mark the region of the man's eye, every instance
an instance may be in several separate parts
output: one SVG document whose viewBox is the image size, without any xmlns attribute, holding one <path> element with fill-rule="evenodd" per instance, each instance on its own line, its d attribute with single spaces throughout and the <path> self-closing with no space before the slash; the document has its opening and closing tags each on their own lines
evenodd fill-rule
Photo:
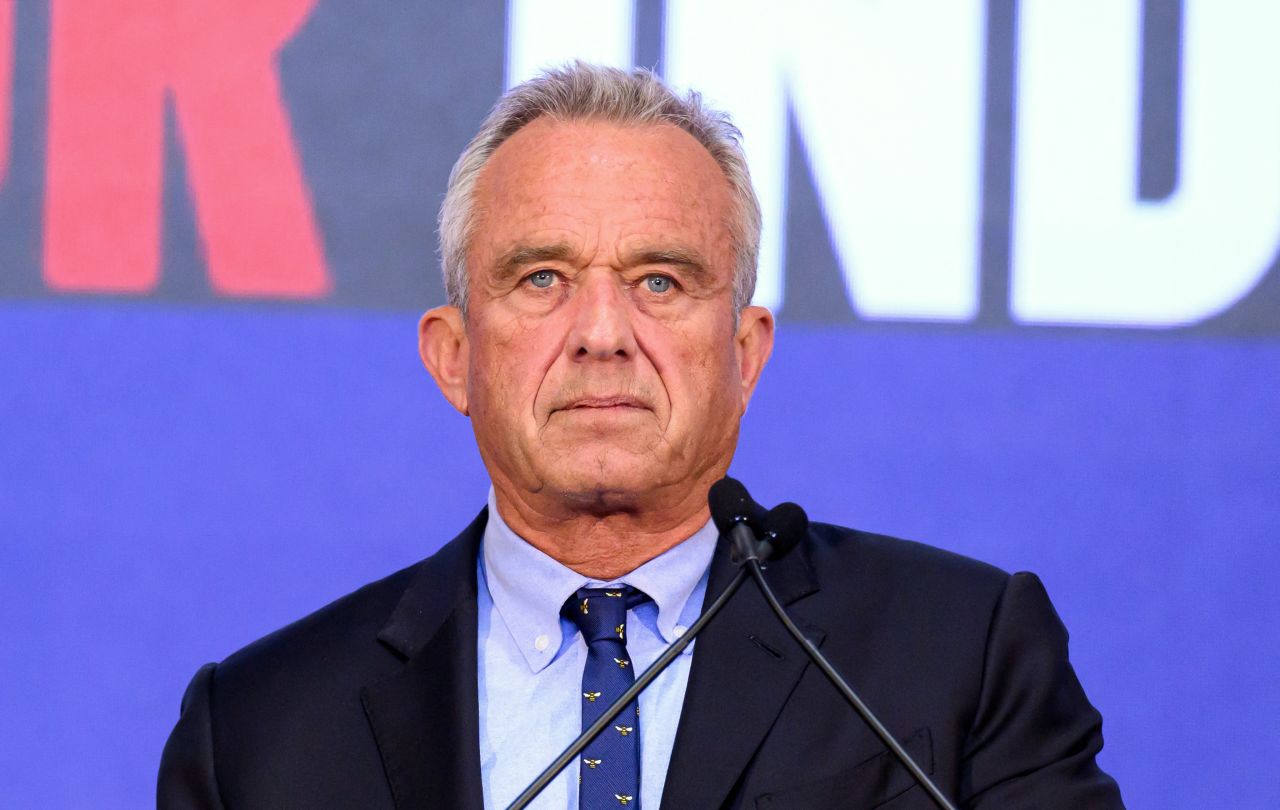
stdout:
<svg viewBox="0 0 1280 810">
<path fill-rule="evenodd" d="M 541 270 L 535 272 L 528 277 L 528 281 L 535 287 L 540 288 L 549 288 L 555 281 L 555 273 L 548 270 Z"/>
<path fill-rule="evenodd" d="M 647 288 L 650 292 L 659 293 L 665 293 L 671 290 L 674 282 L 670 277 L 659 275 L 653 275 L 646 277 L 645 282 Z"/>
</svg>

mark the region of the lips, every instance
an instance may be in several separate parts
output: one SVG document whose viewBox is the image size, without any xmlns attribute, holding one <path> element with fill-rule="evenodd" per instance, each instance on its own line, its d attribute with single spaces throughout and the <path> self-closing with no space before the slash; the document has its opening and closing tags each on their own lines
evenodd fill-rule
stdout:
<svg viewBox="0 0 1280 810">
<path fill-rule="evenodd" d="M 549 414 L 561 413 L 568 414 L 578 414 L 585 417 L 595 414 L 604 415 L 608 414 L 621 415 L 634 414 L 642 412 L 652 412 L 653 408 L 647 398 L 632 392 L 587 393 L 579 392 L 568 392 L 550 409 Z"/>
<path fill-rule="evenodd" d="M 647 405 L 638 399 L 628 396 L 602 396 L 577 399 L 565 405 L 563 409 L 569 410 L 580 409 L 638 408 L 647 408 Z"/>
</svg>

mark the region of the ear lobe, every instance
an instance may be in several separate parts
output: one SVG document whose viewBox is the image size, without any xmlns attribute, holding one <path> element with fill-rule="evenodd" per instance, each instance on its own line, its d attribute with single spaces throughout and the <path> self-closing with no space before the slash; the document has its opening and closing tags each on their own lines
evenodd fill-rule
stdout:
<svg viewBox="0 0 1280 810">
<path fill-rule="evenodd" d="M 461 311 L 454 306 L 441 306 L 427 311 L 419 321 L 419 350 L 423 364 L 435 380 L 445 398 L 462 414 L 468 415 L 467 381 L 469 368 L 469 349 Z"/>
<path fill-rule="evenodd" d="M 747 306 L 740 312 L 739 324 L 735 339 L 742 385 L 742 407 L 744 413 L 772 350 L 775 330 L 775 322 L 772 314 L 767 308 L 759 306 Z"/>
</svg>

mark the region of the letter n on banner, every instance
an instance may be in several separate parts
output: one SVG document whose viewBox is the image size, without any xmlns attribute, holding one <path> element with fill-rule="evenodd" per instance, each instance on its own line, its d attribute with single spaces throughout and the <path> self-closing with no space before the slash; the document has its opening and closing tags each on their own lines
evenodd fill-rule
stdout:
<svg viewBox="0 0 1280 810">
<path fill-rule="evenodd" d="M 51 2 L 48 145 L 44 259 L 44 276 L 49 286 L 64 290 L 143 292 L 154 288 L 159 278 L 165 102 L 171 97 L 186 158 L 197 223 L 205 248 L 211 284 L 221 294 L 239 296 L 316 297 L 332 287 L 282 97 L 274 57 L 307 17 L 316 0 L 119 0 L 111 3 Z"/>
</svg>

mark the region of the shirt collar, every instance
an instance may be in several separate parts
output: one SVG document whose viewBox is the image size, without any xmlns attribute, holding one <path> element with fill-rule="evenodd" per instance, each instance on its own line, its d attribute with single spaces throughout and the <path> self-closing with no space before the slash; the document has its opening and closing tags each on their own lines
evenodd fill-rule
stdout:
<svg viewBox="0 0 1280 810">
<path fill-rule="evenodd" d="M 508 526 L 499 513 L 492 487 L 489 494 L 489 511 L 481 549 L 481 569 L 495 608 L 533 672 L 538 672 L 552 662 L 563 644 L 560 610 L 566 600 L 579 588 L 628 584 L 646 593 L 657 606 L 657 628 L 666 644 L 676 639 L 676 628 L 692 594 L 710 564 L 719 533 L 711 520 L 687 539 L 620 578 L 609 581 L 593 580 L 567 567 L 525 541 Z"/>
</svg>

